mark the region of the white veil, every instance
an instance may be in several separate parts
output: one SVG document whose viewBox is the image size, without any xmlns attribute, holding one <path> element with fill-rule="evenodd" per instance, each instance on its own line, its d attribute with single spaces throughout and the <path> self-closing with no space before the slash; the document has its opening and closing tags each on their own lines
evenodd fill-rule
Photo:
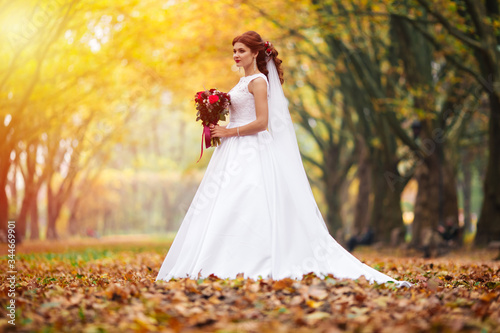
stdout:
<svg viewBox="0 0 500 333">
<path fill-rule="evenodd" d="M 268 128 L 273 138 L 276 160 L 279 172 L 287 179 L 288 189 L 290 195 L 288 199 L 293 201 L 288 203 L 290 206 L 311 208 L 315 210 L 319 216 L 319 220 L 324 228 L 328 230 L 315 201 L 302 161 L 293 124 L 288 107 L 289 103 L 284 94 L 275 63 L 272 57 L 267 56 L 267 64 L 269 88 L 268 107 L 269 111 L 268 122 Z"/>
<path fill-rule="evenodd" d="M 284 95 L 274 60 L 268 56 L 267 63 L 269 88 L 268 103 L 269 109 L 268 128 L 273 138 L 272 146 L 274 151 L 275 175 L 274 184 L 271 183 L 269 192 L 272 193 L 273 232 L 273 268 L 273 278 L 278 279 L 286 277 L 301 278 L 302 274 L 313 271 L 318 275 L 329 273 L 334 273 L 337 278 L 356 278 L 363 274 L 368 280 L 381 282 L 392 281 L 399 285 L 411 286 L 407 281 L 397 281 L 382 273 L 362 263 L 345 249 L 329 234 L 328 229 L 315 200 L 306 174 L 303 166 L 294 128 L 288 108 L 288 101 Z"/>
</svg>

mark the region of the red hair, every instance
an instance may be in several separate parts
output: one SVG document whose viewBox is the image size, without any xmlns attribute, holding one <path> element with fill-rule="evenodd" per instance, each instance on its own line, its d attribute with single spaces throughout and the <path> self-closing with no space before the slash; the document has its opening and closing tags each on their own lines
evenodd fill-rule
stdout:
<svg viewBox="0 0 500 333">
<path fill-rule="evenodd" d="M 243 44 L 249 48 L 253 53 L 258 52 L 256 63 L 259 71 L 268 76 L 268 73 L 266 61 L 266 49 L 265 42 L 257 32 L 253 31 L 247 31 L 241 35 L 234 38 L 232 42 L 233 47 L 235 43 L 239 42 Z M 270 57 L 272 58 L 275 63 L 278 73 L 281 84 L 284 82 L 283 75 L 283 71 L 281 67 L 282 60 L 278 58 L 278 52 L 272 43 L 269 48 L 271 51 Z"/>
</svg>

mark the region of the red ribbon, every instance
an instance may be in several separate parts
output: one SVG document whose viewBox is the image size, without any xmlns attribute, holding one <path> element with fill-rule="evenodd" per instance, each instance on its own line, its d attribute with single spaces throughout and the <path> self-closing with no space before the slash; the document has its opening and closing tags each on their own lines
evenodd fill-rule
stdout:
<svg viewBox="0 0 500 333">
<path fill-rule="evenodd" d="M 203 142 L 205 139 L 205 148 L 207 148 L 211 147 L 211 135 L 209 126 L 203 125 L 204 126 L 202 134 L 201 145 L 201 152 L 199 160 L 198 159 L 197 163 L 201 160 L 203 153 Z"/>
</svg>

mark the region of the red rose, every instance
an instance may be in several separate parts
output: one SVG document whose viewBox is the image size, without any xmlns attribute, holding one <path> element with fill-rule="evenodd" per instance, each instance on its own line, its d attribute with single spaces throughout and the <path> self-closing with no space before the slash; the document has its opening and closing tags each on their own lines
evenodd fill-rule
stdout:
<svg viewBox="0 0 500 333">
<path fill-rule="evenodd" d="M 202 92 L 198 92 L 198 97 L 197 97 L 199 101 L 202 101 L 203 99 Z"/>
<path fill-rule="evenodd" d="M 219 100 L 219 97 L 216 95 L 211 95 L 210 94 L 209 99 L 210 104 L 214 104 L 215 103 Z"/>
</svg>

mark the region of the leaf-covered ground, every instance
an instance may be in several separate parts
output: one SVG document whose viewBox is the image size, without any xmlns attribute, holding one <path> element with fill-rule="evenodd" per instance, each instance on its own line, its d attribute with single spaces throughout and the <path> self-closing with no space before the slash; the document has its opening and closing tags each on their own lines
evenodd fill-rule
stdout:
<svg viewBox="0 0 500 333">
<path fill-rule="evenodd" d="M 213 278 L 194 280 L 154 281 L 166 253 L 169 243 L 164 240 L 144 239 L 101 240 L 21 244 L 16 248 L 16 328 L 8 323 L 7 310 L 9 282 L 5 273 L 1 275 L 0 300 L 3 312 L 0 322 L 0 331 L 41 332 L 253 332 L 418 332 L 500 332 L 500 263 L 492 260 L 497 253 L 481 250 L 462 250 L 437 259 L 420 259 L 417 252 L 412 256 L 408 253 L 363 248 L 353 253 L 363 262 L 397 279 L 415 283 L 413 288 L 398 288 L 389 284 L 370 284 L 362 278 L 356 281 L 306 275 L 302 281 L 287 279 L 275 281 L 265 279 L 251 280 L 240 278 L 233 280 Z M 6 254 L 6 245 L 1 244 L 2 255 Z M 3 268 L 7 258 L 2 256 Z"/>
</svg>

